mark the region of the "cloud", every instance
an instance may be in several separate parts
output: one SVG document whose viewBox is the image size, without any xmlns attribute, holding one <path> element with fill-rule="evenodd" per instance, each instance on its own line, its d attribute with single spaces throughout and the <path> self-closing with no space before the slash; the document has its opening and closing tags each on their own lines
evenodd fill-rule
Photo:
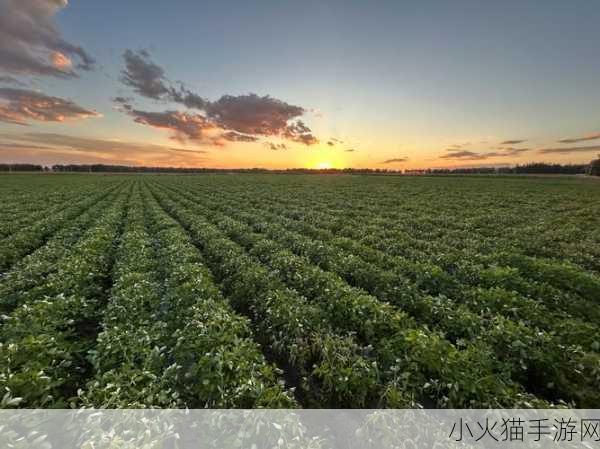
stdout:
<svg viewBox="0 0 600 449">
<path fill-rule="evenodd" d="M 261 97 L 255 94 L 237 96 L 225 95 L 218 100 L 207 105 L 206 110 L 208 116 L 225 128 L 248 134 L 255 134 L 267 136 L 278 135 L 286 129 L 288 121 L 302 114 L 304 110 L 297 106 L 290 105 L 280 100 L 266 96 Z"/>
<path fill-rule="evenodd" d="M 327 144 L 329 146 L 334 146 L 335 144 L 334 142 L 330 141 L 328 141 Z"/>
<path fill-rule="evenodd" d="M 530 148 L 526 148 L 506 147 L 498 147 L 498 149 L 503 151 L 504 152 L 500 154 L 509 155 L 516 155 L 522 153 L 527 152 L 531 150 Z"/>
<path fill-rule="evenodd" d="M 343 151 L 347 152 L 354 152 L 357 150 L 353 149 L 347 149 Z"/>
<path fill-rule="evenodd" d="M 434 166 L 429 168 L 439 169 L 458 168 L 481 168 L 488 167 L 486 168 L 505 167 L 509 167 L 512 165 L 507 162 L 500 162 L 502 163 L 494 162 L 495 163 L 490 162 L 480 163 L 461 163 L 449 165 L 439 166 Z"/>
<path fill-rule="evenodd" d="M 302 120 L 297 120 L 289 124 L 279 133 L 276 135 L 281 135 L 281 136 L 290 140 L 302 143 L 308 146 L 311 145 L 316 144 L 320 141 L 312 134 L 311 129 L 306 126 Z"/>
<path fill-rule="evenodd" d="M 400 163 L 408 161 L 408 158 L 404 157 L 399 157 L 401 158 L 394 158 L 383 161 L 382 164 L 387 164 Z"/>
<path fill-rule="evenodd" d="M 229 141 L 246 142 L 254 142 L 258 140 L 258 137 L 245 134 L 243 134 L 233 131 L 228 131 L 221 134 L 222 138 Z"/>
<path fill-rule="evenodd" d="M 67 0 L 0 0 L 0 71 L 14 75 L 51 76 L 61 78 L 69 78 L 78 76 L 77 70 L 90 70 L 94 67 L 95 61 L 82 47 L 74 45 L 63 39 L 54 19 L 57 12 L 67 6 Z"/>
<path fill-rule="evenodd" d="M 466 146 L 472 145 L 471 144 L 471 142 L 465 142 L 463 143 L 450 145 L 449 149 L 446 151 L 452 151 L 460 149 Z"/>
<path fill-rule="evenodd" d="M 235 96 L 225 95 L 215 102 L 206 102 L 205 109 L 207 116 L 216 124 L 224 129 L 246 134 L 260 136 L 279 136 L 309 145 L 319 142 L 311 133 L 311 131 L 300 119 L 290 123 L 293 118 L 301 116 L 304 112 L 303 108 L 295 106 L 269 96 L 259 96 L 254 94 Z"/>
<path fill-rule="evenodd" d="M 11 142 L 5 143 L 7 142 L 0 142 L 0 150 L 17 150 L 22 149 L 33 150 L 31 149 L 38 150 L 51 150 L 54 148 L 46 146 L 29 144 L 22 144 Z"/>
<path fill-rule="evenodd" d="M 271 150 L 275 151 L 282 150 L 286 150 L 287 148 L 288 147 L 284 144 L 286 143 L 278 143 L 278 144 L 270 142 L 265 142 L 265 146 L 266 146 Z"/>
<path fill-rule="evenodd" d="M 210 130 L 216 127 L 202 115 L 185 112 L 175 111 L 153 112 L 143 111 L 131 108 L 127 109 L 127 113 L 134 118 L 134 122 L 161 129 L 168 130 L 173 132 L 173 138 L 180 141 L 191 140 L 201 142 L 205 140 L 205 131 Z"/>
<path fill-rule="evenodd" d="M 516 156 L 525 152 L 530 151 L 530 149 L 526 148 L 502 147 L 501 151 L 489 152 L 479 152 L 464 150 L 460 151 L 448 149 L 449 153 L 438 157 L 444 159 L 467 160 L 483 160 L 491 158 L 505 157 Z"/>
<path fill-rule="evenodd" d="M 572 147 L 556 148 L 547 148 L 539 149 L 537 153 L 544 154 L 566 154 L 577 153 L 592 152 L 596 152 L 600 151 L 600 145 L 593 145 L 591 146 Z"/>
<path fill-rule="evenodd" d="M 97 112 L 85 109 L 71 101 L 46 95 L 32 90 L 8 88 L 0 88 L 0 121 L 13 124 L 24 125 L 28 125 L 28 121 L 57 122 L 62 122 L 70 120 L 101 116 Z"/>
<path fill-rule="evenodd" d="M 133 108 L 132 103 L 134 98 L 128 97 L 116 96 L 118 97 L 113 98 L 113 102 L 117 104 L 117 109 L 118 109 L 124 112 L 131 111 Z"/>
<path fill-rule="evenodd" d="M 205 153 L 207 153 L 207 151 L 201 150 L 192 150 L 176 148 L 168 148 L 169 151 L 179 152 L 196 154 Z"/>
<path fill-rule="evenodd" d="M 558 140 L 559 143 L 576 143 L 580 142 L 593 140 L 600 139 L 600 133 L 593 133 L 588 135 L 580 137 L 572 138 L 566 138 Z"/>
<path fill-rule="evenodd" d="M 205 110 L 210 102 L 199 95 L 192 92 L 188 89 L 182 85 L 180 85 L 179 88 L 169 88 L 169 99 L 174 102 L 179 103 L 189 108 L 201 110 Z"/>
<path fill-rule="evenodd" d="M 507 140 L 500 142 L 500 145 L 516 145 L 528 141 L 526 140 Z"/>
<path fill-rule="evenodd" d="M 134 91 L 142 96 L 157 100 L 162 98 L 170 92 L 167 82 L 164 75 L 164 70 L 159 66 L 153 63 L 150 59 L 148 52 L 144 50 L 134 51 L 127 49 L 123 55 L 125 63 L 125 68 L 121 74 L 121 81 L 126 85 L 133 88 Z"/>
<path fill-rule="evenodd" d="M 304 108 L 284 102 L 268 95 L 262 96 L 252 93 L 244 95 L 224 95 L 215 101 L 210 101 L 191 91 L 180 83 L 176 88 L 166 76 L 163 68 L 152 62 L 147 51 L 143 50 L 138 51 L 126 50 L 123 55 L 125 62 L 125 68 L 122 73 L 121 81 L 140 95 L 152 99 L 182 104 L 188 108 L 200 111 L 206 122 L 223 130 L 222 139 L 230 141 L 254 142 L 261 137 L 279 137 L 308 145 L 317 144 L 318 140 L 300 118 L 306 112 Z M 117 101 L 122 109 L 129 113 L 133 110 L 129 101 Z"/>
<path fill-rule="evenodd" d="M 482 159 L 486 157 L 483 157 L 478 153 L 471 151 L 467 151 L 465 150 L 461 151 L 451 150 L 447 150 L 449 151 L 453 151 L 453 152 L 446 154 L 440 156 L 440 158 L 445 159 Z"/>
<path fill-rule="evenodd" d="M 6 161 L 32 161 L 45 164 L 62 163 L 96 163 L 164 166 L 188 166 L 201 165 L 206 159 L 205 152 L 201 150 L 190 150 L 183 148 L 168 147 L 154 144 L 73 136 L 55 133 L 0 133 L 0 159 Z"/>
</svg>

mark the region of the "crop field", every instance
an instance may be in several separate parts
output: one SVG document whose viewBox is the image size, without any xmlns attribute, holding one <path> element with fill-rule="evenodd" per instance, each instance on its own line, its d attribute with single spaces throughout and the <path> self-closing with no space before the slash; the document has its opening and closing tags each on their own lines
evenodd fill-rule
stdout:
<svg viewBox="0 0 600 449">
<path fill-rule="evenodd" d="M 11 175 L 0 176 L 0 395 L 2 407 L 232 407 L 236 408 L 503 407 L 600 407 L 600 183 L 578 178 L 488 177 L 434 177 L 282 175 Z"/>
</svg>

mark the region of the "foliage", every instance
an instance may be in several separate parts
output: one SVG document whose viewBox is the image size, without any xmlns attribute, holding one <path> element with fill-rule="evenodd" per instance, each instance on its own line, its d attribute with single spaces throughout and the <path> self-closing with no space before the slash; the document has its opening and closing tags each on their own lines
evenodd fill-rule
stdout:
<svg viewBox="0 0 600 449">
<path fill-rule="evenodd" d="M 3 178 L 0 193 L 6 200 L 0 213 L 0 385 L 3 407 L 273 407 L 595 407 L 600 401 L 600 186 L 591 179 L 492 177 L 408 177 L 269 175 L 136 176 L 30 175 L 14 174 Z"/>
</svg>

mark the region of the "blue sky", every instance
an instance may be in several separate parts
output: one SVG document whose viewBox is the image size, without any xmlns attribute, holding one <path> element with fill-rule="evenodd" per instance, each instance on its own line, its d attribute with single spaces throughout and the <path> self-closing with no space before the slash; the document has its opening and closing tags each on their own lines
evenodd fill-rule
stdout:
<svg viewBox="0 0 600 449">
<path fill-rule="evenodd" d="M 250 166 L 316 166 L 321 165 L 392 168 L 507 164 L 538 160 L 580 162 L 592 159 L 599 150 L 600 140 L 588 139 L 573 144 L 557 142 L 562 138 L 579 139 L 600 132 L 600 58 L 600 2 L 586 1 L 370 1 L 240 1 L 218 2 L 176 1 L 164 2 L 131 0 L 94 2 L 73 1 L 50 17 L 64 40 L 81 47 L 96 60 L 95 68 L 70 79 L 11 72 L 5 74 L 31 84 L 28 88 L 71 101 L 102 116 L 59 122 L 30 120 L 27 127 L 0 122 L 1 139 L 7 141 L 16 134 L 48 133 L 167 146 L 175 144 L 183 149 L 206 151 L 202 160 L 173 159 L 173 165 Z M 284 139 L 278 130 L 251 142 L 236 142 L 215 146 L 213 141 L 173 138 L 168 129 L 133 122 L 132 116 L 115 109 L 114 96 L 132 97 L 136 108 L 146 111 L 187 111 L 186 107 L 164 98 L 154 99 L 136 95 L 120 80 L 125 49 L 148 51 L 150 61 L 163 69 L 169 83 L 183 82 L 186 88 L 213 102 L 223 95 L 241 96 L 250 93 L 271 97 L 305 109 L 301 118 L 319 143 L 306 145 Z M 525 140 L 517 146 L 524 151 L 508 155 L 501 141 Z M 267 147 L 270 142 L 286 143 L 286 151 L 273 151 Z M 3 150 L 0 159 L 15 158 L 19 154 Z M 60 158 L 58 151 L 46 157 L 40 149 L 35 157 Z M 88 151 L 90 159 L 108 155 Z M 332 138 L 343 140 L 343 144 L 328 145 Z M 10 13 L 15 0 L 4 0 Z M 169 165 L 166 157 L 152 162 Z M 561 152 L 539 152 L 545 149 L 565 149 Z M 118 161 L 120 154 L 113 154 L 108 159 Z M 402 161 L 383 164 L 392 158 Z M 35 158 L 22 150 L 23 157 Z M 144 160 L 137 154 L 134 163 Z M 218 123 L 224 129 L 237 129 Z"/>
</svg>

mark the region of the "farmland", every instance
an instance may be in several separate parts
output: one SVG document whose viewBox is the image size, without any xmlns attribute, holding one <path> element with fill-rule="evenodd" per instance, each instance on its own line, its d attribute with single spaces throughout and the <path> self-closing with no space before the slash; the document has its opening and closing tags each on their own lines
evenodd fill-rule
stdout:
<svg viewBox="0 0 600 449">
<path fill-rule="evenodd" d="M 578 178 L 335 176 L 299 175 L 11 175 L 0 176 L 0 393 L 3 407 L 274 407 L 366 408 L 371 407 L 599 407 L 600 399 L 600 183 Z"/>
</svg>

